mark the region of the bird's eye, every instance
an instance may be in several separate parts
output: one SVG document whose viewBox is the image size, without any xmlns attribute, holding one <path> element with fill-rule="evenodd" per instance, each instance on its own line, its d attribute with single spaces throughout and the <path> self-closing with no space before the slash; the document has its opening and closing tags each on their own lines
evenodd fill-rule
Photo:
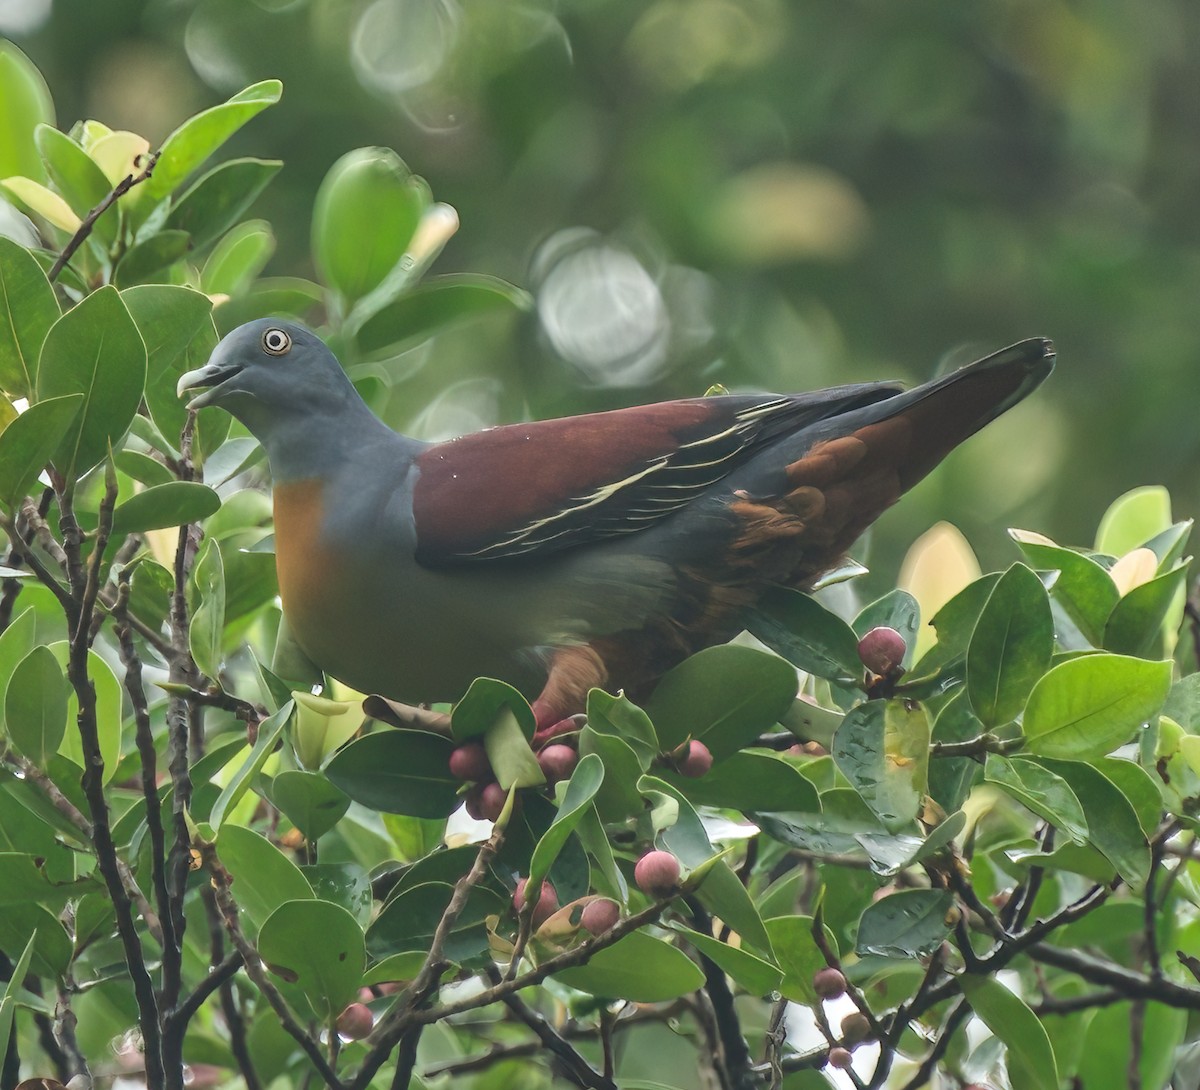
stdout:
<svg viewBox="0 0 1200 1090">
<path fill-rule="evenodd" d="M 277 328 L 270 328 L 264 332 L 262 339 L 262 346 L 267 353 L 276 356 L 282 356 L 288 352 L 292 344 L 291 338 L 284 330 Z"/>
</svg>

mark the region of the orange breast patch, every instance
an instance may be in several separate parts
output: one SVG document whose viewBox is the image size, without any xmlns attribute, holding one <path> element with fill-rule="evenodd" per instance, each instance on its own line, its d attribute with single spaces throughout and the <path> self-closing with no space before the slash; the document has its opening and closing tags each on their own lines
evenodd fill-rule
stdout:
<svg viewBox="0 0 1200 1090">
<path fill-rule="evenodd" d="M 304 633 L 315 627 L 319 630 L 328 618 L 325 599 L 331 592 L 330 578 L 339 569 L 332 551 L 322 539 L 321 529 L 324 518 L 323 482 L 315 479 L 276 483 L 274 490 L 274 508 L 276 563 L 280 592 L 285 611 L 302 644 L 308 643 Z"/>
</svg>

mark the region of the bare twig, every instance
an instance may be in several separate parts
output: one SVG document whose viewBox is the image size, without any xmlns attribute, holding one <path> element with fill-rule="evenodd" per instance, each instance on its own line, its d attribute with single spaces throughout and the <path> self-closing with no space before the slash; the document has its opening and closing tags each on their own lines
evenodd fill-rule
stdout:
<svg viewBox="0 0 1200 1090">
<path fill-rule="evenodd" d="M 936 1066 L 948 1048 L 954 1034 L 970 1013 L 970 1008 L 964 998 L 959 1000 L 950 1011 L 945 1020 L 934 1044 L 911 1079 L 905 1085 L 903 1090 L 914 1090 L 926 1086 Z"/>
<path fill-rule="evenodd" d="M 151 175 L 161 152 L 156 151 L 146 159 L 143 169 L 136 175 L 128 175 L 114 186 L 112 190 L 93 208 L 88 212 L 72 237 L 58 256 L 47 275 L 51 283 L 55 280 L 77 250 L 91 233 L 97 220 L 111 205 L 132 188 L 148 179 Z"/>
<path fill-rule="evenodd" d="M 1000 739 L 988 732 L 972 739 L 956 742 L 933 742 L 930 746 L 929 753 L 931 757 L 949 758 L 954 757 L 981 757 L 989 753 L 1006 754 L 1020 749 L 1024 744 L 1024 738 Z"/>
</svg>

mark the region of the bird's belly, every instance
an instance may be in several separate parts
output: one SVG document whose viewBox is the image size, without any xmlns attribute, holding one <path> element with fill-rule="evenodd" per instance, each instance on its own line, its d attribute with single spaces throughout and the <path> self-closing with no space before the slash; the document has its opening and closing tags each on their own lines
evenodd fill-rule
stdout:
<svg viewBox="0 0 1200 1090">
<path fill-rule="evenodd" d="M 529 692 L 539 685 L 544 674 L 529 647 L 530 634 L 496 621 L 497 607 L 490 594 L 447 585 L 454 577 L 423 571 L 406 558 L 382 558 L 356 545 L 353 537 L 341 538 L 322 532 L 325 512 L 320 481 L 277 482 L 275 489 L 276 561 L 281 600 L 294 638 L 316 665 L 356 689 L 410 702 L 456 700 L 477 675 L 496 676 Z"/>
</svg>

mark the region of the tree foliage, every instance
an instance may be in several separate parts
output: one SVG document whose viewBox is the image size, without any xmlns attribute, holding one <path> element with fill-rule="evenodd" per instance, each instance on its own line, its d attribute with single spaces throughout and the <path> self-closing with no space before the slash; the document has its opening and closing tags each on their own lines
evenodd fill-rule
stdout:
<svg viewBox="0 0 1200 1090">
<path fill-rule="evenodd" d="M 513 314 L 529 303 L 523 291 L 486 276 L 425 277 L 458 220 L 389 149 L 359 148 L 331 166 L 311 223 L 318 282 L 261 278 L 272 229 L 245 216 L 281 164 L 249 157 L 212 161 L 228 138 L 280 98 L 278 83 L 258 83 L 179 125 L 160 147 L 93 121 L 54 130 L 37 70 L 7 49 L 0 72 L 11 89 L 0 184 L 37 224 L 36 245 L 0 238 L 0 503 L 7 548 L 0 601 L 0 908 L 2 1080 L 139 1073 L 153 1090 L 193 1082 L 326 1085 L 336 1090 L 392 1085 L 805 1088 L 851 1077 L 856 1085 L 919 1087 L 938 1072 L 957 1082 L 1053 1088 L 1078 1078 L 1090 1089 L 1195 1080 L 1193 1012 L 1200 1008 L 1195 845 L 1200 753 L 1200 685 L 1187 589 L 1189 521 L 1173 521 L 1162 489 L 1127 493 L 1105 512 L 1093 547 L 1070 549 L 1029 530 L 1013 531 L 1007 570 L 947 581 L 972 566 L 954 535 L 930 534 L 914 547 L 908 584 L 872 602 L 782 593 L 749 622 L 752 638 L 704 651 L 669 673 L 642 709 L 623 696 L 593 691 L 569 767 L 551 772 L 531 747 L 533 714 L 517 692 L 479 680 L 449 716 L 403 714 L 305 672 L 280 621 L 258 449 L 216 409 L 189 415 L 173 397 L 177 376 L 204 360 L 221 330 L 260 313 L 316 314 L 368 399 L 388 396 L 376 359 L 481 314 Z M 451 771 L 452 753 L 478 743 L 502 793 L 490 826 L 465 819 L 476 789 Z M 876 629 L 893 629 L 901 653 L 873 671 L 863 641 Z M 701 744 L 712 766 L 687 763 Z"/>
</svg>

